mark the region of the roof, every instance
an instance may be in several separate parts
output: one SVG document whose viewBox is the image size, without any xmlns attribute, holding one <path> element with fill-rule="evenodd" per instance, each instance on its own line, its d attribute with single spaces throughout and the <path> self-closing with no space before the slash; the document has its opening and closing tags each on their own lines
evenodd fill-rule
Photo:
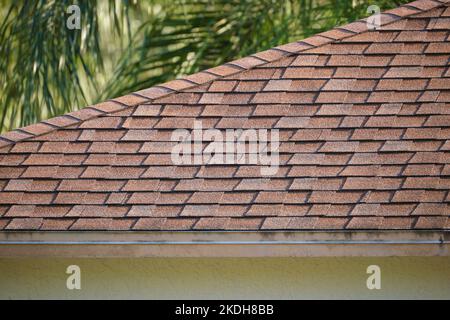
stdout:
<svg viewBox="0 0 450 320">
<path fill-rule="evenodd" d="M 450 230 L 450 69 L 450 9 L 448 1 L 420 0 L 381 14 L 382 28 L 370 31 L 364 19 L 294 43 L 284 45 L 198 73 L 4 134 L 0 138 L 0 229 L 5 231 L 188 230 Z M 209 164 L 173 165 L 171 133 L 178 128 L 192 129 L 196 120 L 202 122 L 203 129 L 278 129 L 280 141 L 279 156 L 280 166 L 274 176 L 261 176 L 259 164 Z"/>
</svg>

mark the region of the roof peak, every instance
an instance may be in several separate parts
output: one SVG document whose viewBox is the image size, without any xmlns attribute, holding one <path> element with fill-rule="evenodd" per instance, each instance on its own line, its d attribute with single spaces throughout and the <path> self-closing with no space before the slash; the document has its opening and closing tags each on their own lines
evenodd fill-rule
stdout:
<svg viewBox="0 0 450 320">
<path fill-rule="evenodd" d="M 45 120 L 35 124 L 13 130 L 0 135 L 0 148 L 11 146 L 18 142 L 23 141 L 39 136 L 107 114 L 121 111 L 145 103 L 157 103 L 158 99 L 203 85 L 228 76 L 235 75 L 259 66 L 277 61 L 285 57 L 298 54 L 310 49 L 316 48 L 359 34 L 370 31 L 366 18 L 364 18 L 343 26 L 337 27 L 302 40 L 282 45 L 202 71 L 158 85 L 92 105 L 79 110 Z M 425 12 L 446 5 L 450 0 L 418 0 L 387 11 L 380 13 L 380 26 L 385 26 L 406 17 Z"/>
</svg>

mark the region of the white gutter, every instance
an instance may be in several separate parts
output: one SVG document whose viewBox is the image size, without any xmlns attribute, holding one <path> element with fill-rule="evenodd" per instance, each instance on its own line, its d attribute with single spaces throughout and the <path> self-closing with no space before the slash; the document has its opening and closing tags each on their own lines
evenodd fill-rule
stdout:
<svg viewBox="0 0 450 320">
<path fill-rule="evenodd" d="M 355 232 L 345 231 L 232 231 L 157 231 L 91 232 L 0 232 L 0 257 L 292 257 L 369 256 L 450 256 L 450 231 L 359 231 Z"/>
</svg>

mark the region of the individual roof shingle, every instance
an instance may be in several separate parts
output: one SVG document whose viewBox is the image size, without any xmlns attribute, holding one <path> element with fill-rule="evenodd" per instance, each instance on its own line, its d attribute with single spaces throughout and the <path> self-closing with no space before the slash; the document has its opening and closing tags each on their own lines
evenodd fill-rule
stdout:
<svg viewBox="0 0 450 320">
<path fill-rule="evenodd" d="M 450 79 L 449 6 L 447 1 L 420 0 L 381 14 L 382 27 L 370 31 L 364 19 L 301 41 L 284 45 L 195 74 L 4 134 L 0 138 L 0 230 L 84 231 L 89 230 L 389 230 L 450 229 Z M 260 176 L 260 165 L 203 163 L 177 166 L 171 161 L 171 133 L 178 128 L 193 130 L 196 120 L 202 122 L 203 129 L 216 129 L 224 133 L 226 129 L 278 129 L 280 140 L 279 170 L 272 177 Z M 204 140 L 201 151 L 208 145 Z"/>
</svg>

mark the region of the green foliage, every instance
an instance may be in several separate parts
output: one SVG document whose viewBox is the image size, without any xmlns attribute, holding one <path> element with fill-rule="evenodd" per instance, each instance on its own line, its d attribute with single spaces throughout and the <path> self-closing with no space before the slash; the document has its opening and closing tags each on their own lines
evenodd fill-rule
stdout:
<svg viewBox="0 0 450 320">
<path fill-rule="evenodd" d="M 8 130 L 67 112 L 89 104 L 135 91 L 266 49 L 300 39 L 368 15 L 366 11 L 369 3 L 361 1 L 337 0 L 168 0 L 112 1 L 106 0 L 90 1 L 56 0 L 10 1 L 0 0 L 1 7 L 0 44 L 0 129 Z M 67 8 L 75 3 L 81 8 L 81 30 L 70 30 L 66 28 Z M 375 3 L 383 10 L 407 2 L 403 0 L 392 1 L 380 0 Z"/>
</svg>

